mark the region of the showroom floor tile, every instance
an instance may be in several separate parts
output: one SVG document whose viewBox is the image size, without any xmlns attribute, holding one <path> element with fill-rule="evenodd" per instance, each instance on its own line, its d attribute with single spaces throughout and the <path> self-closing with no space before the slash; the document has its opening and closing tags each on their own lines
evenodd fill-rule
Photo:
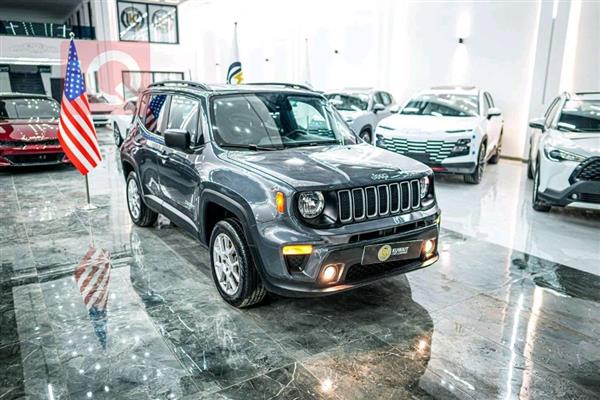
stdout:
<svg viewBox="0 0 600 400">
<path fill-rule="evenodd" d="M 125 205 L 124 186 L 107 131 L 101 134 L 105 164 L 90 176 L 95 211 L 83 211 L 85 192 L 82 176 L 68 168 L 0 173 L 0 198 L 4 211 L 0 217 L 0 399 L 35 398 L 74 399 L 198 399 L 294 399 L 431 398 L 486 399 L 539 398 L 600 399 L 600 276 L 577 266 L 537 257 L 494 240 L 473 238 L 472 232 L 443 229 L 440 241 L 441 260 L 433 266 L 349 292 L 319 299 L 288 299 L 272 296 L 263 306 L 239 311 L 222 302 L 212 284 L 207 251 L 163 217 L 154 228 L 138 228 L 131 225 Z M 110 251 L 109 279 L 102 292 L 108 297 L 106 313 L 88 308 L 76 282 L 77 267 L 91 247 Z M 460 184 L 450 181 L 441 185 L 440 196 Z M 455 217 L 449 217 L 451 227 L 457 229 Z"/>
</svg>

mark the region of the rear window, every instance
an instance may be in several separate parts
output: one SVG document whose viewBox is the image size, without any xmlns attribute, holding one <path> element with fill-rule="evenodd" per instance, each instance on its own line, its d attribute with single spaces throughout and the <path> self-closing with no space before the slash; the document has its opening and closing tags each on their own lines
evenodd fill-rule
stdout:
<svg viewBox="0 0 600 400">
<path fill-rule="evenodd" d="M 0 118 L 5 119 L 15 119 L 38 120 L 36 119 L 48 120 L 59 119 L 60 107 L 59 103 L 52 99 L 42 98 L 4 98 L 0 100 Z"/>
</svg>

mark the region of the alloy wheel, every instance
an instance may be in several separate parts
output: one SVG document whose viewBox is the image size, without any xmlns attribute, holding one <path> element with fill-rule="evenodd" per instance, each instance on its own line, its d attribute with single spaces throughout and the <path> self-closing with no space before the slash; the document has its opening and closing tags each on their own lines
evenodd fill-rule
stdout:
<svg viewBox="0 0 600 400">
<path fill-rule="evenodd" d="M 115 123 L 113 131 L 113 135 L 116 146 L 120 146 L 121 142 L 120 130 L 117 124 Z"/>
<path fill-rule="evenodd" d="M 127 201 L 130 212 L 134 220 L 138 220 L 140 218 L 141 210 L 141 199 L 136 181 L 133 179 L 129 179 L 127 186 Z"/>
<path fill-rule="evenodd" d="M 215 240 L 213 248 L 213 261 L 217 279 L 219 285 L 224 292 L 231 296 L 237 292 L 240 284 L 240 260 L 235 245 L 226 233 L 219 233 Z"/>
</svg>

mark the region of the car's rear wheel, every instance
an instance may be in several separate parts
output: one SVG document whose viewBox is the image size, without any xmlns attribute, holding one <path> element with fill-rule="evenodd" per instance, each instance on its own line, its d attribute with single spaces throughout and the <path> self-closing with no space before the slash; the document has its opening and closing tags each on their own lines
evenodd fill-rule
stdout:
<svg viewBox="0 0 600 400">
<path fill-rule="evenodd" d="M 113 126 L 113 135 L 116 147 L 120 147 L 122 143 L 122 138 L 120 132 L 120 130 L 117 123 L 114 123 Z"/>
<path fill-rule="evenodd" d="M 534 210 L 543 212 L 547 212 L 551 210 L 551 205 L 544 201 L 539 198 L 539 190 L 540 168 L 539 161 L 536 165 L 536 170 L 534 174 L 533 190 L 532 197 L 532 206 Z"/>
<path fill-rule="evenodd" d="M 372 138 L 370 129 L 366 128 L 364 128 L 361 132 L 359 136 L 366 142 L 370 144 L 372 144 Z"/>
<path fill-rule="evenodd" d="M 486 143 L 482 142 L 479 149 L 478 158 L 477 164 L 475 170 L 472 174 L 464 175 L 464 182 L 471 184 L 480 184 L 484 171 L 486 162 L 485 164 Z"/>
<path fill-rule="evenodd" d="M 230 218 L 221 221 L 216 224 L 211 235 L 210 245 L 211 267 L 213 279 L 221 297 L 233 306 L 240 308 L 247 307 L 260 303 L 265 297 L 267 292 L 255 267 L 242 227 L 238 221 Z"/>
<path fill-rule="evenodd" d="M 133 223 L 139 226 L 145 227 L 153 225 L 156 221 L 158 214 L 147 207 L 142 198 L 139 184 L 136 173 L 132 171 L 129 174 L 127 180 L 127 185 L 126 190 L 128 210 Z"/>
<path fill-rule="evenodd" d="M 502 140 L 503 132 L 501 132 L 496 148 L 495 154 L 489 159 L 489 163 L 492 164 L 497 164 L 499 161 L 501 153 L 502 147 Z"/>
</svg>

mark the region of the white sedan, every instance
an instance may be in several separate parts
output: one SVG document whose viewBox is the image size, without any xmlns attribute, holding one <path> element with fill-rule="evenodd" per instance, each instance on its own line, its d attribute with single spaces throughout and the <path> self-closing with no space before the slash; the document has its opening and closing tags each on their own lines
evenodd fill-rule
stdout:
<svg viewBox="0 0 600 400">
<path fill-rule="evenodd" d="M 377 146 L 411 157 L 428 165 L 437 173 L 463 174 L 465 182 L 476 184 L 481 181 L 486 162 L 497 163 L 500 155 L 503 129 L 503 118 L 500 109 L 496 108 L 490 93 L 474 87 L 448 87 L 444 86 L 427 90 L 410 99 L 398 113 L 382 120 L 377 127 L 375 133 Z"/>
<path fill-rule="evenodd" d="M 540 211 L 549 211 L 552 206 L 562 206 L 600 209 L 600 92 L 598 93 L 565 93 L 555 99 L 549 107 L 544 117 L 530 121 L 531 135 L 528 176 L 534 179 L 532 203 L 534 209 Z"/>
<path fill-rule="evenodd" d="M 137 98 L 133 97 L 125 101 L 122 107 L 116 108 L 111 114 L 114 140 L 117 147 L 119 147 L 127 135 L 128 131 L 133 119 L 135 113 L 137 102 Z"/>
</svg>

